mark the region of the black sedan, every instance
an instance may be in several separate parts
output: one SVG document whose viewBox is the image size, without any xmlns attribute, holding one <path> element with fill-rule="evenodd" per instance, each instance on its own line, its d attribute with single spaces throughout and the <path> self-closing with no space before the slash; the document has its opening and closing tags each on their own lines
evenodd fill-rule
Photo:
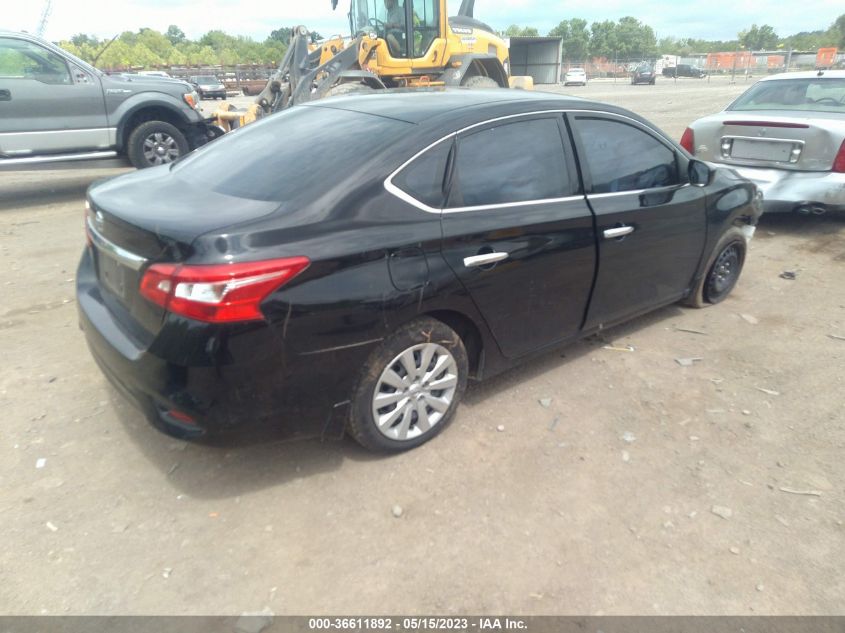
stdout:
<svg viewBox="0 0 845 633">
<path fill-rule="evenodd" d="M 106 376 L 160 428 L 183 438 L 268 428 L 302 436 L 340 437 L 346 431 L 367 448 L 398 452 L 430 440 L 451 421 L 469 379 L 488 378 L 539 352 L 680 300 L 699 308 L 723 300 L 736 284 L 761 207 L 755 186 L 726 168 L 714 168 L 694 159 L 659 130 L 635 114 L 613 106 L 539 93 L 455 90 L 331 98 L 290 109 L 228 134 L 176 163 L 121 176 L 88 190 L 87 241 L 77 275 L 78 315 L 91 350 Z"/>
<path fill-rule="evenodd" d="M 656 81 L 656 74 L 653 67 L 648 64 L 641 64 L 636 68 L 632 74 L 631 81 L 632 85 L 641 84 L 647 84 L 654 85 Z"/>
<path fill-rule="evenodd" d="M 226 89 L 224 84 L 215 76 L 191 76 L 188 81 L 197 91 L 201 99 L 226 99 Z"/>
</svg>

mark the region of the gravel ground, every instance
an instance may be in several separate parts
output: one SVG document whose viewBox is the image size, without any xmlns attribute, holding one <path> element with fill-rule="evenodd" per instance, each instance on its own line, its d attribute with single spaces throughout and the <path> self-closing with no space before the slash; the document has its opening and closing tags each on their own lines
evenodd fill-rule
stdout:
<svg viewBox="0 0 845 633">
<path fill-rule="evenodd" d="M 395 457 L 373 457 L 349 441 L 210 448 L 173 440 L 153 430 L 107 384 L 93 362 L 77 327 L 73 279 L 82 244 L 83 193 L 87 184 L 120 168 L 0 174 L 0 258 L 4 271 L 0 317 L 0 407 L 7 412 L 0 441 L 0 524 L 5 541 L 0 566 L 0 612 L 8 614 L 235 614 L 267 608 L 277 614 L 398 614 L 443 613 L 586 614 L 842 614 L 845 603 L 845 497 L 843 381 L 845 357 L 845 219 L 838 217 L 765 217 L 751 246 L 743 278 L 730 299 L 706 311 L 670 307 L 546 356 L 469 390 L 452 428 L 420 449 Z M 624 105 L 655 121 L 676 139 L 690 120 L 720 108 L 746 87 L 717 80 L 664 80 L 651 87 L 599 81 L 564 92 Z M 675 360 L 692 357 L 703 359 L 687 368 Z M 779 277 L 786 270 L 797 272 L 795 281 Z"/>
</svg>

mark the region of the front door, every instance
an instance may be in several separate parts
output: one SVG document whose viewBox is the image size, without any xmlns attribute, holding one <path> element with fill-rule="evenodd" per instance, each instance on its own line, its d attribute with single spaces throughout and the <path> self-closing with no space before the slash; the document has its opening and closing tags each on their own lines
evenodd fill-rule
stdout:
<svg viewBox="0 0 845 633">
<path fill-rule="evenodd" d="M 582 325 L 596 266 L 595 238 L 592 215 L 581 192 L 573 155 L 561 113 L 506 120 L 488 124 L 459 135 L 455 143 L 448 199 L 442 213 L 443 255 L 470 295 L 486 321 L 504 355 L 513 358 L 578 334 Z"/>
<path fill-rule="evenodd" d="M 99 78 L 69 62 L 59 55 L 35 43 L 12 37 L 0 37 L 0 154 L 9 157 L 109 148 L 110 142 L 104 99 Z"/>
<path fill-rule="evenodd" d="M 569 114 L 575 133 L 589 204 L 595 214 L 599 245 L 599 269 L 585 325 L 587 329 L 612 324 L 653 307 L 680 299 L 688 288 L 702 255 L 706 234 L 704 190 L 688 184 L 684 169 L 686 162 L 672 145 L 652 130 L 632 119 L 584 112 Z"/>
</svg>

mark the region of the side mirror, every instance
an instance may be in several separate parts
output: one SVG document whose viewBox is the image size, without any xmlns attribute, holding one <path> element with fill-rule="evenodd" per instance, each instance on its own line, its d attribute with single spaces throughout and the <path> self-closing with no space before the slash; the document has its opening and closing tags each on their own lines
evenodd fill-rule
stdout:
<svg viewBox="0 0 845 633">
<path fill-rule="evenodd" d="M 701 161 L 693 159 L 689 162 L 688 169 L 688 175 L 690 184 L 702 187 L 708 185 L 712 179 L 713 171 L 708 165 Z"/>
</svg>

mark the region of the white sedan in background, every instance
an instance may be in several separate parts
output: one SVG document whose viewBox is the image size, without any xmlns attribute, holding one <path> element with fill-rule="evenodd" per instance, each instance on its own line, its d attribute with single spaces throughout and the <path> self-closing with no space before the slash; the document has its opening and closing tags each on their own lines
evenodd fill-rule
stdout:
<svg viewBox="0 0 845 633">
<path fill-rule="evenodd" d="M 582 68 L 570 68 L 564 76 L 564 86 L 575 84 L 579 85 L 586 86 L 587 82 L 587 76 L 585 70 Z"/>
</svg>

